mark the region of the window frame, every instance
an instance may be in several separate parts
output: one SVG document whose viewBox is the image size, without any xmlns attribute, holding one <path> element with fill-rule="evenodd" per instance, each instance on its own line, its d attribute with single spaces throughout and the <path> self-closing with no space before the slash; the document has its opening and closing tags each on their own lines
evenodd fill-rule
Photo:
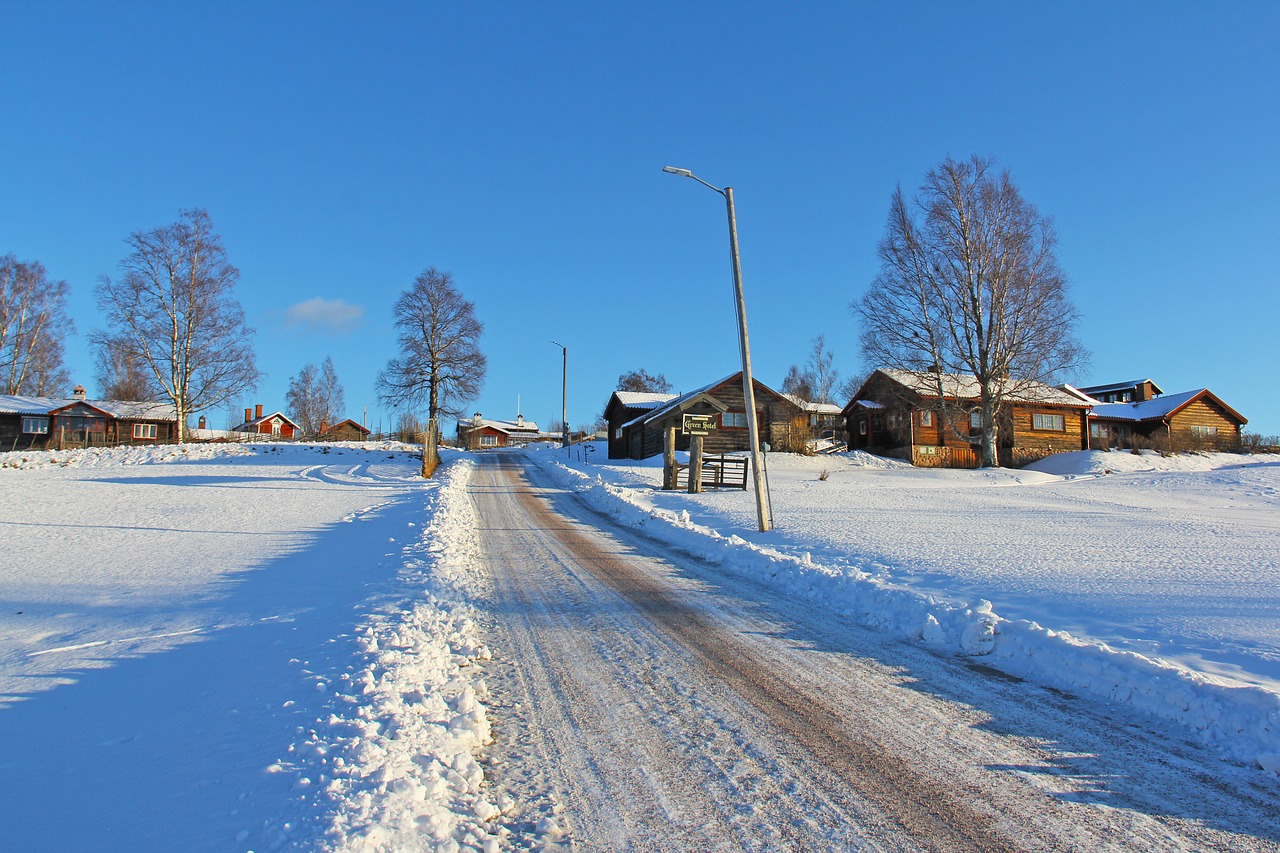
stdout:
<svg viewBox="0 0 1280 853">
<path fill-rule="evenodd" d="M 1046 412 L 1033 412 L 1031 416 L 1031 421 L 1032 429 L 1036 431 L 1053 432 L 1066 432 L 1065 415 L 1060 413 Z"/>
<path fill-rule="evenodd" d="M 740 429 L 744 430 L 748 429 L 748 424 L 746 412 L 727 411 L 720 414 L 720 424 L 722 429 Z M 734 422 L 732 423 L 728 422 L 731 418 Z"/>
<path fill-rule="evenodd" d="M 49 435 L 50 419 L 48 416 L 28 416 L 24 415 L 22 419 L 22 433 L 34 435 Z M 39 427 L 33 429 L 32 426 Z"/>
<path fill-rule="evenodd" d="M 157 424 L 135 423 L 132 426 L 132 435 L 133 439 L 144 439 L 155 440 L 157 437 Z"/>
</svg>

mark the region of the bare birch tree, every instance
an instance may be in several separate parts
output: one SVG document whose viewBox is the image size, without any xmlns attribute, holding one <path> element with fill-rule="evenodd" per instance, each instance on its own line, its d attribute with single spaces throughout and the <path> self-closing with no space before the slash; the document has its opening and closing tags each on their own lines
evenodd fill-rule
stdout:
<svg viewBox="0 0 1280 853">
<path fill-rule="evenodd" d="M 160 396 L 154 377 L 150 369 L 138 355 L 135 348 L 128 346 L 127 340 L 96 331 L 90 338 L 95 351 L 95 376 L 102 399 L 124 401 L 152 401 Z"/>
<path fill-rule="evenodd" d="M 174 224 L 132 234 L 126 242 L 131 251 L 121 263 L 119 279 L 101 276 L 96 291 L 99 307 L 105 313 L 108 330 L 99 334 L 118 340 L 123 354 L 147 366 L 161 394 L 174 403 L 178 420 L 178 441 L 185 441 L 187 414 L 216 407 L 255 388 L 260 378 L 252 345 L 253 330 L 246 325 L 243 310 L 233 293 L 240 271 L 228 262 L 226 252 L 206 211 L 189 209 Z"/>
<path fill-rule="evenodd" d="M 441 415 L 460 417 L 466 404 L 478 396 L 486 374 L 487 360 L 478 347 L 484 326 L 475 318 L 474 305 L 455 288 L 451 274 L 432 267 L 417 276 L 412 287 L 401 295 L 393 309 L 400 353 L 390 360 L 377 379 L 379 400 L 395 409 L 426 402 L 429 419 L 438 419 Z"/>
<path fill-rule="evenodd" d="M 834 366 L 834 353 L 826 348 L 825 336 L 820 335 L 813 340 L 810 355 L 803 368 L 792 364 L 782 386 L 782 392 L 810 402 L 834 403 L 839 383 L 839 372 Z"/>
<path fill-rule="evenodd" d="M 997 173 L 992 160 L 975 156 L 962 163 L 948 158 L 930 171 L 915 197 L 908 202 L 900 188 L 893 194 L 886 235 L 879 245 L 880 270 L 867 293 L 850 307 L 862 323 L 861 346 L 864 359 L 873 366 L 917 371 L 930 377 L 940 401 L 948 397 L 945 374 L 972 375 L 978 384 L 983 466 L 997 465 L 998 418 L 1008 397 L 1024 392 L 1031 382 L 1052 383 L 1060 374 L 1080 365 L 1086 357 L 1073 332 L 1078 315 L 1069 298 L 1067 281 L 1056 255 L 1056 237 L 1051 221 L 1023 198 L 1006 169 Z"/>
<path fill-rule="evenodd" d="M 65 281 L 51 281 L 44 266 L 38 262 L 21 262 L 13 254 L 0 256 L 0 393 L 45 396 L 69 385 L 70 380 L 63 365 L 64 340 L 75 328 L 66 313 L 67 285 Z"/>
<path fill-rule="evenodd" d="M 345 393 L 336 373 L 331 357 L 327 357 L 320 367 L 310 363 L 304 366 L 297 376 L 291 378 L 285 397 L 288 413 L 299 425 L 305 435 L 318 435 L 325 424 L 332 425 L 339 421 L 345 409 Z"/>
</svg>

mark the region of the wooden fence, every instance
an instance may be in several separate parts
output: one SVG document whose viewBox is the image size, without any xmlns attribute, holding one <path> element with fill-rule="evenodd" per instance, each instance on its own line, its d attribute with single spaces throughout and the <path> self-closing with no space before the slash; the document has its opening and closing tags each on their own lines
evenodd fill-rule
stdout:
<svg viewBox="0 0 1280 853">
<path fill-rule="evenodd" d="M 703 488 L 738 488 L 746 491 L 747 483 L 748 458 L 747 457 L 722 454 L 718 455 L 704 455 L 703 460 L 701 482 Z M 688 465 L 678 465 L 677 488 L 688 488 Z"/>
</svg>

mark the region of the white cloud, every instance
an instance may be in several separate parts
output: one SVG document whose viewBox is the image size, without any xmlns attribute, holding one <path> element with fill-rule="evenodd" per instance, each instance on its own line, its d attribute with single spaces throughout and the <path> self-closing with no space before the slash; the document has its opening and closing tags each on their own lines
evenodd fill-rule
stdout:
<svg viewBox="0 0 1280 853">
<path fill-rule="evenodd" d="M 340 300 L 330 300 L 320 297 L 315 298 L 290 306 L 284 314 L 290 327 L 301 326 L 314 330 L 342 333 L 351 331 L 364 315 L 364 308 Z"/>
</svg>

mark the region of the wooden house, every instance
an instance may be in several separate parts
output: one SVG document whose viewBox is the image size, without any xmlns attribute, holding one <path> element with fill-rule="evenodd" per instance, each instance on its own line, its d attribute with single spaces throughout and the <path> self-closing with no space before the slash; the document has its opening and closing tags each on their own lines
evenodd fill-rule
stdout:
<svg viewBox="0 0 1280 853">
<path fill-rule="evenodd" d="M 1180 393 L 1156 396 L 1132 402 L 1101 403 L 1094 405 L 1089 416 L 1091 444 L 1095 447 L 1157 447 L 1169 450 L 1236 450 L 1240 447 L 1241 431 L 1247 420 L 1208 389 L 1199 389 Z"/>
<path fill-rule="evenodd" d="M 340 441 L 366 441 L 372 431 L 351 419 L 346 419 L 338 423 L 331 425 L 322 423 L 318 438 L 323 440 Z"/>
<path fill-rule="evenodd" d="M 871 375 L 843 411 L 850 449 L 863 449 L 875 454 L 900 458 L 925 467 L 971 468 L 980 465 L 982 439 L 978 385 L 973 376 L 881 369 Z M 1059 452 L 1088 448 L 1087 414 L 1090 404 L 1077 395 L 1037 382 L 1025 381 L 1010 389 L 1005 410 L 997 418 L 999 464 L 1017 467 Z"/>
<path fill-rule="evenodd" d="M 678 396 L 650 409 L 621 425 L 620 440 L 626 447 L 625 458 L 644 459 L 662 453 L 665 428 L 674 424 L 677 428 L 677 449 L 688 450 L 688 437 L 680 432 L 684 414 L 712 416 L 716 427 L 703 439 L 704 453 L 713 454 L 749 450 L 749 433 L 741 370 L 714 383 Z M 797 436 L 807 437 L 807 418 L 795 402 L 753 379 L 756 409 L 755 415 L 762 449 L 789 449 Z"/>
<path fill-rule="evenodd" d="M 246 408 L 244 423 L 232 428 L 232 432 L 287 440 L 300 437 L 301 429 L 296 423 L 279 411 L 263 415 L 263 404 L 257 404 L 254 409 Z"/>
<path fill-rule="evenodd" d="M 608 424 L 608 458 L 615 459 L 628 458 L 627 443 L 623 435 L 623 425 L 679 396 L 671 393 L 647 392 L 635 392 L 616 390 L 611 395 L 604 412 L 604 417 Z"/>
<path fill-rule="evenodd" d="M 786 395 L 803 413 L 807 427 L 808 439 L 835 438 L 844 432 L 844 420 L 841 406 L 836 404 L 807 401 L 793 395 Z"/>
<path fill-rule="evenodd" d="M 473 450 L 525 445 L 543 438 L 536 423 L 531 421 L 526 421 L 520 413 L 514 421 L 487 419 L 477 412 L 470 422 L 459 421 L 457 427 L 457 439 L 458 447 Z"/>
<path fill-rule="evenodd" d="M 177 419 L 174 407 L 167 403 L 87 400 L 83 387 L 77 385 L 71 398 L 58 398 L 0 395 L 0 450 L 36 448 L 95 447 L 146 444 L 171 443 L 177 440 Z"/>
</svg>

